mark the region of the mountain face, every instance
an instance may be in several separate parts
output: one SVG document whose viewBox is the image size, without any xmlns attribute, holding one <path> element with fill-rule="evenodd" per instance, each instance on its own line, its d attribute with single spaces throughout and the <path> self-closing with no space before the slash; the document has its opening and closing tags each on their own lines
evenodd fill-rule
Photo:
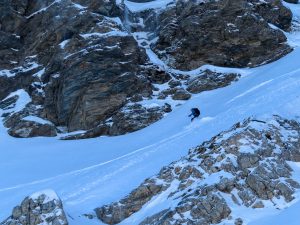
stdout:
<svg viewBox="0 0 300 225">
<path fill-rule="evenodd" d="M 0 178 L 0 225 L 67 225 L 118 224 L 129 225 L 204 225 L 217 224 L 254 225 L 262 217 L 283 215 L 284 222 L 273 223 L 261 221 L 262 225 L 299 225 L 296 216 L 299 211 L 300 187 L 300 91 L 299 64 L 297 60 L 300 55 L 300 6 L 297 0 L 73 0 L 1 0 L 0 5 Z M 200 106 L 201 116 L 190 123 L 189 113 L 191 108 Z M 284 213 L 291 208 L 297 209 L 289 219 Z"/>
<path fill-rule="evenodd" d="M 16 137 L 49 136 L 76 131 L 82 131 L 74 135 L 64 135 L 63 139 L 85 138 L 103 135 L 119 135 L 141 129 L 160 119 L 177 105 L 190 98 L 192 94 L 225 86 L 238 79 L 239 75 L 229 74 L 220 75 L 210 71 L 199 72 L 196 78 L 177 70 L 193 70 L 205 64 L 229 67 L 254 67 L 278 59 L 293 50 L 285 43 L 286 38 L 282 31 L 271 26 L 276 26 L 286 31 L 290 29 L 292 16 L 291 11 L 284 7 L 280 1 L 244 1 L 174 1 L 160 8 L 152 8 L 132 9 L 121 2 L 98 0 L 13 1 L 5 0 L 0 5 L 1 40 L 0 65 L 0 106 L 4 112 L 2 117 L 9 134 Z M 17 110 L 17 100 L 22 98 L 20 91 L 28 98 L 23 109 Z M 147 4 L 152 1 L 132 1 L 131 4 L 141 2 Z"/>
<path fill-rule="evenodd" d="M 177 2 L 176 6 L 164 12 L 161 16 L 161 23 L 159 33 L 159 37 L 155 47 L 156 51 L 161 58 L 165 58 L 169 64 L 173 67 L 184 70 L 190 70 L 195 69 L 205 64 L 209 64 L 228 67 L 251 67 L 275 60 L 289 52 L 290 48 L 285 43 L 286 39 L 284 35 L 281 31 L 272 29 L 267 23 L 273 24 L 284 30 L 289 30 L 291 22 L 291 12 L 282 5 L 281 1 L 250 1 L 238 0 L 236 1 L 207 1 L 204 3 L 195 5 L 192 1 L 181 1 Z"/>
<path fill-rule="evenodd" d="M 230 130 L 221 133 L 204 143 L 190 150 L 188 155 L 164 168 L 155 176 L 145 180 L 141 185 L 120 201 L 96 209 L 98 218 L 108 224 L 117 224 L 133 214 L 147 209 L 146 205 L 157 204 L 164 204 L 164 209 L 152 215 L 146 212 L 148 217 L 138 223 L 142 225 L 151 224 L 217 224 L 225 220 L 233 221 L 237 224 L 243 224 L 243 219 L 238 217 L 234 218 L 230 215 L 246 216 L 234 211 L 239 207 L 264 208 L 267 204 L 280 209 L 280 201 L 290 202 L 294 199 L 293 195 L 295 191 L 300 188 L 300 184 L 292 176 L 292 162 L 300 162 L 299 140 L 300 134 L 300 124 L 295 121 L 287 120 L 276 116 L 265 121 L 250 118 L 233 126 Z M 168 207 L 170 201 L 174 203 Z"/>
</svg>

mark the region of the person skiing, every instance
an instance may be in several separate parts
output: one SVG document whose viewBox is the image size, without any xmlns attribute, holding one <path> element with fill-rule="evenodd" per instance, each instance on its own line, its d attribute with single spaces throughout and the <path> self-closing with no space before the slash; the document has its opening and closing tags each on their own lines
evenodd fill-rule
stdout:
<svg viewBox="0 0 300 225">
<path fill-rule="evenodd" d="M 192 121 L 196 118 L 200 116 L 200 110 L 197 108 L 192 108 L 191 111 L 191 115 L 190 113 L 189 117 L 194 116 L 191 118 L 191 122 Z"/>
</svg>

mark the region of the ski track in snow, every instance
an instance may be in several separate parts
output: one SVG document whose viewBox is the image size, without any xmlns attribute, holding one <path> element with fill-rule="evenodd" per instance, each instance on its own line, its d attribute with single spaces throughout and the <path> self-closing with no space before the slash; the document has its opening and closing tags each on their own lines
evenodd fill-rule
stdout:
<svg viewBox="0 0 300 225">
<path fill-rule="evenodd" d="M 0 222 L 8 216 L 15 205 L 19 204 L 24 197 L 36 191 L 47 189 L 54 189 L 63 201 L 70 225 L 79 225 L 102 224 L 97 219 L 89 220 L 81 216 L 84 213 L 92 213 L 93 208 L 118 200 L 127 194 L 146 178 L 158 172 L 162 166 L 166 165 L 186 154 L 189 148 L 194 147 L 222 131 L 230 128 L 233 124 L 250 116 L 263 116 L 277 114 L 290 118 L 300 118 L 300 33 L 295 32 L 287 35 L 291 45 L 295 47 L 294 51 L 285 57 L 275 62 L 253 69 L 235 69 L 206 66 L 193 71 L 175 71 L 165 65 L 148 49 L 148 53 L 157 64 L 166 69 L 170 69 L 174 72 L 195 75 L 202 69 L 209 68 L 219 71 L 237 71 L 245 75 L 237 82 L 227 87 L 195 95 L 188 101 L 160 121 L 140 131 L 117 137 L 103 137 L 78 141 L 62 141 L 52 138 L 15 139 L 7 135 L 6 130 L 1 123 L 0 131 Z M 191 123 L 188 117 L 189 109 L 195 106 L 199 106 L 202 113 L 201 118 Z M 159 197 L 146 207 L 142 214 L 147 215 L 156 205 L 160 205 Z M 294 15 L 300 17 L 300 5 L 284 4 L 292 8 Z M 131 10 L 139 11 L 142 5 L 131 3 Z M 299 211 L 300 204 L 296 203 L 290 211 L 297 209 Z M 129 219 L 123 224 L 136 224 Z M 156 8 L 163 1 L 157 1 Z M 38 13 L 48 9 L 44 8 L 35 13 Z M 59 1 L 54 1 L 52 5 Z"/>
<path fill-rule="evenodd" d="M 158 142 L 135 150 L 129 153 L 110 160 L 94 165 L 81 169 L 73 171 L 67 173 L 52 177 L 40 180 L 38 180 L 28 183 L 18 185 L 10 187 L 0 189 L 0 193 L 1 192 L 14 189 L 22 188 L 28 186 L 42 183 L 54 180 L 58 178 L 61 178 L 72 175 L 80 175 L 80 173 L 89 171 L 97 168 L 117 161 L 128 157 L 141 152 L 164 144 L 164 145 L 171 141 L 180 137 L 181 138 L 185 136 L 190 132 L 192 132 L 192 127 L 188 126 L 186 130 L 182 132 L 176 134 L 168 138 L 162 140 Z"/>
</svg>

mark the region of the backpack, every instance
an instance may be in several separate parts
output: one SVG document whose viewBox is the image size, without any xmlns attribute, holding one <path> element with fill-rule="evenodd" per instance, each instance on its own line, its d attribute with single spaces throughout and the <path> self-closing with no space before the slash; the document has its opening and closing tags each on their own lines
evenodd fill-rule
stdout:
<svg viewBox="0 0 300 225">
<path fill-rule="evenodd" d="M 191 110 L 193 115 L 195 116 L 199 116 L 200 114 L 200 110 L 197 108 L 192 108 Z"/>
</svg>

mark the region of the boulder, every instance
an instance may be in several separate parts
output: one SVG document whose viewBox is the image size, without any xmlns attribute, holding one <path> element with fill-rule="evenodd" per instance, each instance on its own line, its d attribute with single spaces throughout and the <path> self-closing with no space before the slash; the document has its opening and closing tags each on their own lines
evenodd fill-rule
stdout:
<svg viewBox="0 0 300 225">
<path fill-rule="evenodd" d="M 56 194 L 56 193 L 51 190 L 46 190 L 39 192 L 35 193 L 30 196 L 26 197 L 21 203 L 21 204 L 13 208 L 12 215 L 4 221 L 0 223 L 2 225 L 13 225 L 17 224 L 24 225 L 36 225 L 40 224 L 51 225 L 69 225 L 63 208 L 62 202 Z"/>
<path fill-rule="evenodd" d="M 291 26 L 292 18 L 292 12 L 287 8 L 283 6 L 282 1 L 276 0 L 267 0 L 263 2 L 258 0 L 251 0 L 251 3 L 254 4 L 254 11 L 260 15 L 268 22 L 286 31 L 289 31 Z"/>
<path fill-rule="evenodd" d="M 136 104 L 130 105 L 126 107 L 121 111 L 112 116 L 112 125 L 109 131 L 109 135 L 118 135 L 133 132 L 141 129 L 157 121 L 163 117 L 168 112 L 172 111 L 171 106 L 167 103 L 162 106 L 153 106 L 147 107 L 140 105 L 142 104 Z"/>
<path fill-rule="evenodd" d="M 12 127 L 8 130 L 8 134 L 14 137 L 22 138 L 35 137 L 42 136 L 49 137 L 53 137 L 57 135 L 56 129 L 54 125 L 52 124 L 42 124 L 37 122 L 31 121 L 22 121 L 21 119 L 21 121 L 16 124 L 16 125 Z"/>
<path fill-rule="evenodd" d="M 191 98 L 191 94 L 189 93 L 185 90 L 181 88 L 177 89 L 176 89 L 175 93 L 172 95 L 172 99 L 175 100 L 187 100 Z"/>
</svg>

